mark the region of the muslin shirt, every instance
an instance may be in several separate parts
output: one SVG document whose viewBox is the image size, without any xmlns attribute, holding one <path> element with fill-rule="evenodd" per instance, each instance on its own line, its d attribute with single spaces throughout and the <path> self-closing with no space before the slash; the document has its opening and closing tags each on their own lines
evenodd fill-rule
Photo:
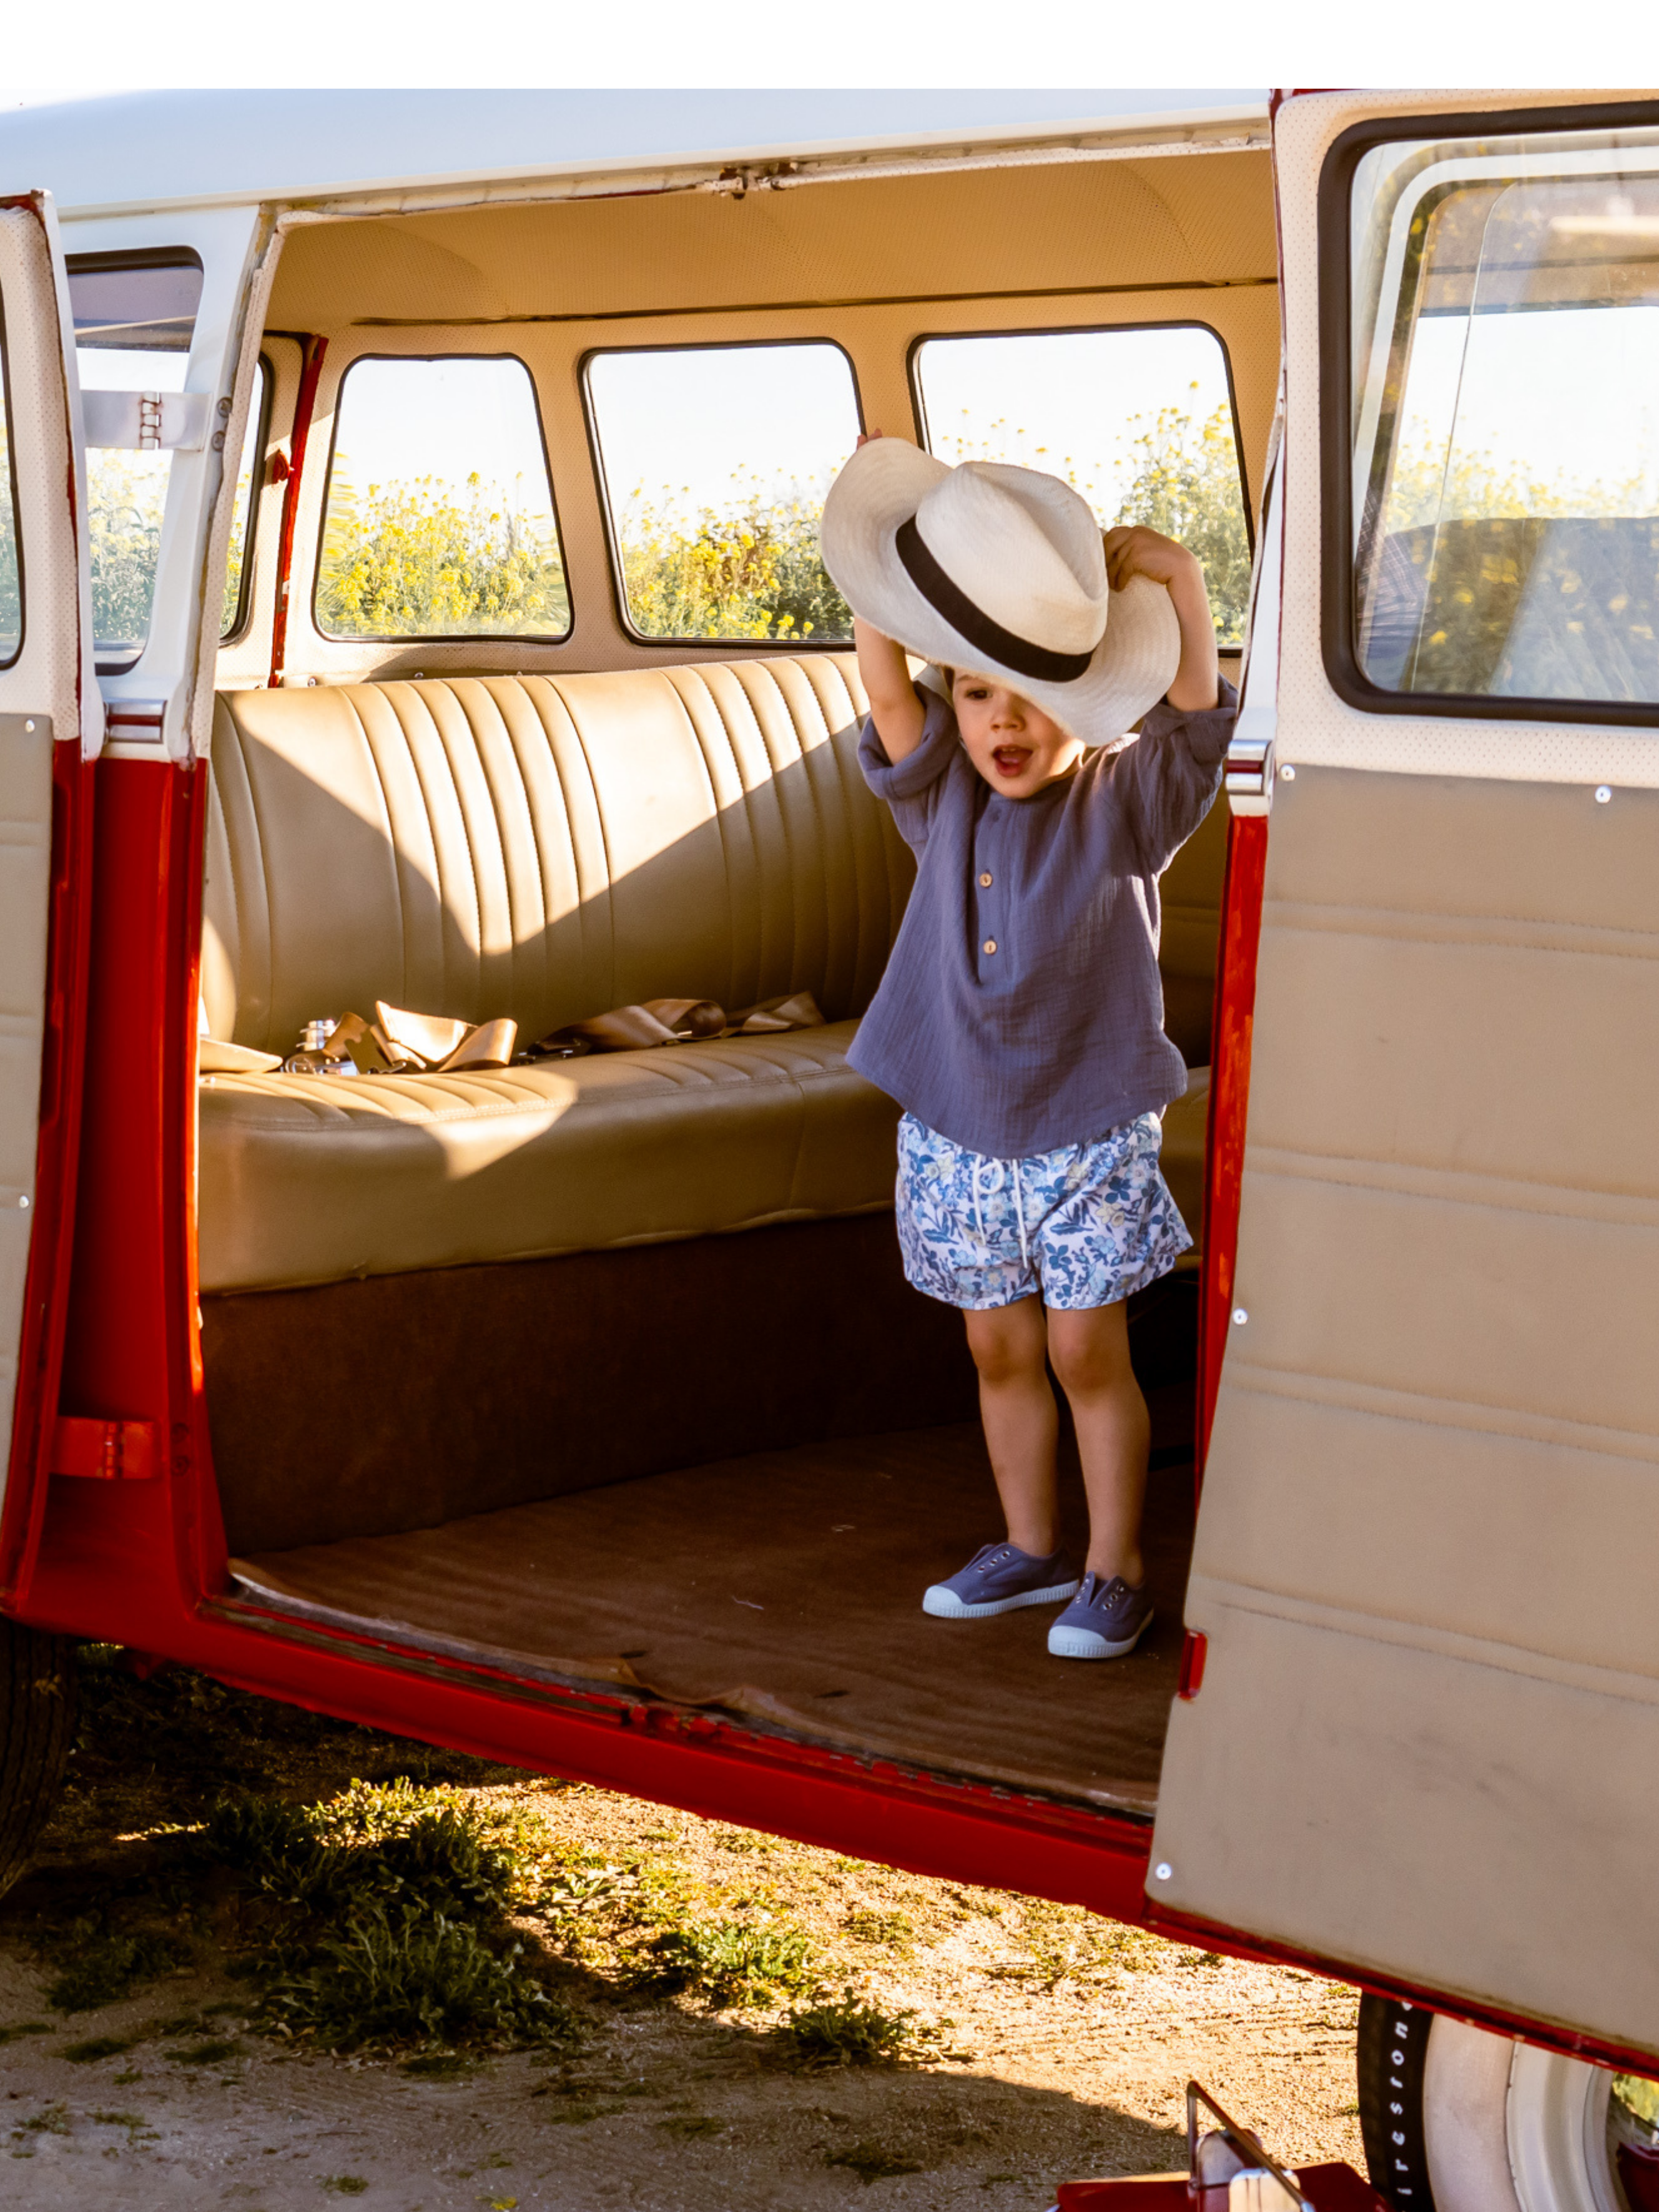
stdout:
<svg viewBox="0 0 1659 2212">
<path fill-rule="evenodd" d="M 1162 702 L 1146 715 L 1139 737 L 1120 750 L 1088 751 L 1073 773 L 1028 799 L 996 792 L 971 764 L 948 702 L 919 686 L 927 719 L 918 747 L 895 765 L 866 718 L 858 752 L 862 772 L 917 857 L 917 876 L 885 973 L 848 1055 L 852 1066 L 940 1135 L 995 1158 L 1015 1159 L 1091 1139 L 1184 1095 L 1185 1063 L 1164 1033 L 1158 951 L 1160 922 L 1158 876 L 1205 817 L 1217 793 L 1237 696 L 1224 678 L 1217 708 L 1188 714 Z"/>
</svg>

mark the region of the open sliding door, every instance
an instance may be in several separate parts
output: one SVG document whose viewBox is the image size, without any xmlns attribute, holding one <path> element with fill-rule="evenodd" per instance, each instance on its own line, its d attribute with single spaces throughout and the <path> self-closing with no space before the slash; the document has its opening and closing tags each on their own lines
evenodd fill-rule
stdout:
<svg viewBox="0 0 1659 2212">
<path fill-rule="evenodd" d="M 1255 807 L 1271 805 L 1236 1273 L 1187 1616 L 1208 1643 L 1200 1689 L 1173 1713 L 1148 1888 L 1156 1903 L 1496 2012 L 1659 2054 L 1659 105 L 1568 106 L 1419 94 L 1293 98 L 1277 119 L 1287 321 L 1285 575 L 1276 727 Z"/>
<path fill-rule="evenodd" d="M 73 1202 L 90 841 L 91 763 L 101 744 L 104 717 L 92 661 L 83 446 L 63 255 L 48 194 L 0 196 L 0 349 L 3 354 L 0 477 L 0 1433 L 9 1443 L 0 1511 L 0 1600 L 15 1595 L 36 1527 L 54 1427 Z"/>
</svg>

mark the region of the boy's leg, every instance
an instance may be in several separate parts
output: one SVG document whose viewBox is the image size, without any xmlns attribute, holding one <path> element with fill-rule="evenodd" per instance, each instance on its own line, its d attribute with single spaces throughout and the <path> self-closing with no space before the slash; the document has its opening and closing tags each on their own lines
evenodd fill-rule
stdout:
<svg viewBox="0 0 1659 2212">
<path fill-rule="evenodd" d="M 1091 1517 L 1091 1542 L 1085 1567 L 1105 1582 L 1119 1576 L 1133 1589 L 1142 1584 L 1145 1571 L 1139 1541 L 1150 1438 L 1150 1416 L 1130 1361 L 1125 1301 L 1102 1307 L 1047 1312 L 1048 1354 L 1073 1411 Z"/>
<path fill-rule="evenodd" d="M 1023 1552 L 1042 1558 L 1059 1549 L 1055 1462 L 1058 1413 L 1047 1371 L 1049 1339 L 1042 1301 L 1033 1295 L 1002 1308 L 964 1312 L 969 1348 L 978 1370 L 981 1415 L 989 1455 L 1006 1522 L 1009 1540 Z"/>
</svg>

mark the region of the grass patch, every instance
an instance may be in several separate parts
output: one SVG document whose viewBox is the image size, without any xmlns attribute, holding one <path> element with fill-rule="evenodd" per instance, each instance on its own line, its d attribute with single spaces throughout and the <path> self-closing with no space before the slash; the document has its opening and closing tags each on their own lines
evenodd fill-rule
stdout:
<svg viewBox="0 0 1659 2212">
<path fill-rule="evenodd" d="M 354 2196 L 366 2193 L 370 2185 L 367 2178 L 353 2175 L 343 2174 L 324 2179 L 320 2185 L 326 2191 L 341 2195 Z"/>
<path fill-rule="evenodd" d="M 923 2172 L 926 2168 L 915 2162 L 870 2142 L 860 2142 L 825 2156 L 827 2166 L 844 2168 L 853 2172 L 862 2185 L 867 2186 L 881 2179 Z"/>
<path fill-rule="evenodd" d="M 928 2039 L 911 2009 L 889 2013 L 872 2003 L 859 2000 L 849 1984 L 840 1997 L 825 1999 L 791 2012 L 786 2029 L 797 2063 L 809 2068 L 866 2066 L 899 2063 L 919 2057 Z"/>
<path fill-rule="evenodd" d="M 586 2125 L 597 2119 L 613 2116 L 625 2108 L 618 2105 L 578 2100 L 548 2111 L 545 2116 L 550 2124 L 562 2125 Z"/>
<path fill-rule="evenodd" d="M 58 1954 L 64 1964 L 46 1990 L 46 2001 L 54 2009 L 70 2013 L 96 2008 L 128 1995 L 132 1990 L 185 1962 L 188 1948 L 172 1938 L 151 1933 L 111 1933 L 94 1919 L 84 1918 L 72 1923 Z"/>
<path fill-rule="evenodd" d="M 136 2036 L 101 2036 L 83 2039 L 61 2046 L 57 2055 L 74 2063 L 88 2063 L 125 2054 L 142 2039 Z"/>
<path fill-rule="evenodd" d="M 690 2140 L 708 2138 L 720 2135 L 726 2130 L 726 2122 L 713 2116 L 686 2115 L 670 2118 L 656 2124 L 661 2130 L 679 2138 Z"/>
<path fill-rule="evenodd" d="M 844 1932 L 856 1941 L 886 1949 L 900 1957 L 908 1958 L 913 1951 L 914 1926 L 908 1916 L 901 1911 L 883 1911 L 866 1908 L 851 1910 L 842 1921 Z"/>
<path fill-rule="evenodd" d="M 165 2053 L 167 2062 L 181 2065 L 196 2066 L 218 2063 L 243 2055 L 239 2043 L 234 2039 L 211 2039 Z"/>
<path fill-rule="evenodd" d="M 18 2133 L 46 2133 L 66 2137 L 71 2132 L 71 2124 L 67 2106 L 64 2102 L 57 2102 L 46 2107 L 41 2112 L 21 2122 Z"/>
<path fill-rule="evenodd" d="M 648 1979 L 663 1987 L 690 1990 L 724 2006 L 761 2006 L 809 1988 L 813 1982 L 812 1946 L 803 1932 L 763 1919 L 746 1921 L 692 1921 L 664 1930 L 650 1945 Z"/>
<path fill-rule="evenodd" d="M 0 2027 L 0 2045 L 24 2037 L 49 2033 L 54 2032 L 48 2023 L 30 2021 Z"/>
</svg>

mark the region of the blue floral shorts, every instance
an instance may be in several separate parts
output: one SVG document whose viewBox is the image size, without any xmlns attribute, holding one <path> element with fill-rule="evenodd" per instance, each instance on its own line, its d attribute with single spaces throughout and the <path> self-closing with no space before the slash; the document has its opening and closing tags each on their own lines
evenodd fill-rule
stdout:
<svg viewBox="0 0 1659 2212">
<path fill-rule="evenodd" d="M 1036 1293 L 1049 1309 L 1084 1310 L 1115 1304 L 1167 1273 L 1193 1243 L 1159 1168 L 1161 1124 L 1158 1115 L 1147 1113 L 1097 1139 L 1015 1160 L 995 1159 L 953 1143 L 906 1112 L 899 1124 L 896 1220 L 905 1273 L 912 1286 L 942 1302 L 968 1310 L 1000 1309 Z"/>
</svg>

